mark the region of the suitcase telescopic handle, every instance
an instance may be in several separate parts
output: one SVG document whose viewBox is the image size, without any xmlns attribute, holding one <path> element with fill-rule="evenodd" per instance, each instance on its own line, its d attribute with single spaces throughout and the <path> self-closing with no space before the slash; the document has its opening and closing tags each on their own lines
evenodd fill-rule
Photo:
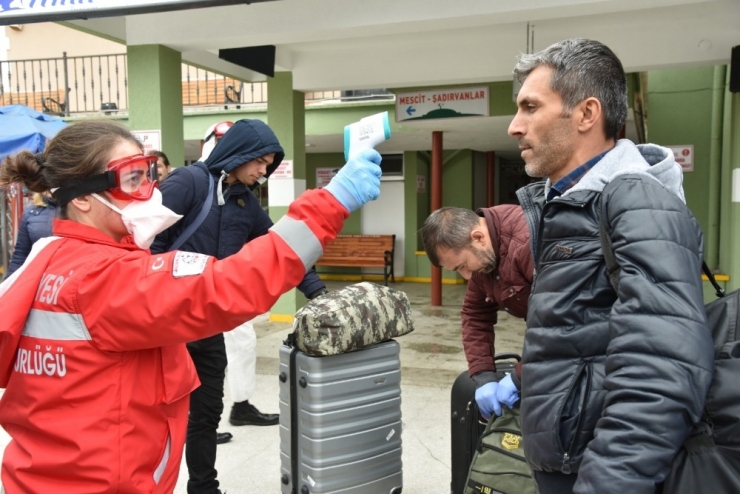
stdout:
<svg viewBox="0 0 740 494">
<path fill-rule="evenodd" d="M 509 353 L 504 353 L 496 354 L 494 357 L 494 361 L 505 360 L 513 359 L 517 361 L 517 362 L 521 361 L 521 357 L 519 354 L 512 352 L 507 352 Z"/>
</svg>

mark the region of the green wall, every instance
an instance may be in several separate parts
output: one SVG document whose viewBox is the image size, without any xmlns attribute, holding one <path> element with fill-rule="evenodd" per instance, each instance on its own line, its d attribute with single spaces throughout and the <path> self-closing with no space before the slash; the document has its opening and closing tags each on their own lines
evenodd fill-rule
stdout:
<svg viewBox="0 0 740 494">
<path fill-rule="evenodd" d="M 472 209 L 473 199 L 473 180 L 474 176 L 473 159 L 473 152 L 469 150 L 449 151 L 445 150 L 443 164 L 443 206 L 451 206 L 463 208 Z"/>
<path fill-rule="evenodd" d="M 648 78 L 648 141 L 662 145 L 694 145 L 694 171 L 684 172 L 684 188 L 687 202 L 706 235 L 709 230 L 709 203 L 708 198 L 710 174 L 710 159 L 713 81 L 714 67 L 649 72 Z"/>
<path fill-rule="evenodd" d="M 345 163 L 343 154 L 339 153 L 315 153 L 306 155 L 306 189 L 311 189 L 316 188 L 316 168 L 337 168 L 342 167 Z M 361 208 L 350 214 L 350 216 L 345 222 L 341 234 L 361 234 L 362 208 Z"/>
<path fill-rule="evenodd" d="M 728 92 L 729 72 L 726 66 L 715 66 L 650 72 L 648 78 L 648 141 L 665 145 L 694 145 L 694 171 L 684 173 L 684 188 L 688 204 L 704 231 L 705 245 L 705 259 L 710 268 L 722 275 L 719 281 L 728 291 L 740 287 L 740 264 L 737 260 L 740 241 L 738 222 L 740 207 L 731 201 L 732 171 L 740 163 L 737 137 L 740 121 L 737 95 Z M 705 300 L 714 300 L 713 289 L 705 282 Z"/>
<path fill-rule="evenodd" d="M 385 111 L 389 112 L 389 121 L 392 134 L 401 130 L 401 126 L 395 122 L 395 103 L 386 101 L 378 102 L 349 102 L 338 104 L 323 104 L 319 106 L 306 105 L 306 128 L 310 130 L 310 135 L 331 135 L 343 131 L 344 126 L 357 121 L 364 117 Z"/>
<path fill-rule="evenodd" d="M 170 48 L 160 45 L 127 46 L 127 68 L 129 107 L 129 119 L 127 123 L 132 130 L 161 130 L 161 147 L 167 154 L 172 163 L 182 163 L 184 158 L 183 135 L 183 116 L 181 74 L 181 53 Z"/>
</svg>

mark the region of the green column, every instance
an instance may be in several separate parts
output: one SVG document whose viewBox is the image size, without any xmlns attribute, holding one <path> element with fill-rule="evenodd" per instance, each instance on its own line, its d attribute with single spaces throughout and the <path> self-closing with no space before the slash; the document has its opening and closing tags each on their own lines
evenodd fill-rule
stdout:
<svg viewBox="0 0 740 494">
<path fill-rule="evenodd" d="M 418 200 L 420 195 L 417 191 L 418 159 L 418 153 L 414 151 L 405 151 L 403 155 L 404 183 L 404 203 L 405 207 L 404 216 L 405 252 L 396 252 L 395 255 L 404 255 L 404 277 L 414 278 L 418 277 L 417 259 L 415 253 L 417 249 L 418 229 L 420 228 L 418 211 L 419 209 Z"/>
<path fill-rule="evenodd" d="M 268 93 L 267 116 L 268 123 L 277 136 L 285 152 L 285 160 L 292 160 L 293 178 L 268 179 L 269 203 L 269 214 L 274 223 L 286 213 L 291 202 L 306 189 L 305 116 L 305 108 L 304 93 L 293 90 L 293 80 L 291 72 L 277 72 L 273 78 L 268 79 Z M 294 289 L 283 295 L 271 309 L 270 320 L 280 322 L 292 322 L 295 312 L 304 305 L 306 300 L 302 293 Z"/>
<path fill-rule="evenodd" d="M 184 161 L 181 53 L 161 45 L 140 45 L 127 47 L 129 114 L 129 127 L 133 130 L 161 130 L 161 150 L 166 153 L 173 166 L 181 166 Z"/>
<path fill-rule="evenodd" d="M 731 185 L 731 191 L 723 196 L 722 202 L 725 207 L 727 221 L 722 221 L 722 236 L 727 236 L 727 242 L 720 242 L 727 246 L 720 256 L 726 263 L 726 273 L 730 276 L 727 285 L 727 289 L 732 290 L 740 288 L 740 146 L 740 93 L 728 93 L 729 105 L 725 105 L 730 117 L 725 120 L 729 123 L 725 129 L 724 147 L 727 152 L 726 157 L 726 166 L 728 181 Z"/>
</svg>

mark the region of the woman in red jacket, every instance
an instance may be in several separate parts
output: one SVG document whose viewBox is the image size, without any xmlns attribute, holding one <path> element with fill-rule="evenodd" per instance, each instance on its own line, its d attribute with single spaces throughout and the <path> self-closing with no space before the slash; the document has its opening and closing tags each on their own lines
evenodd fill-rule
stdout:
<svg viewBox="0 0 740 494">
<path fill-rule="evenodd" d="M 144 156 L 139 143 L 126 128 L 115 123 L 84 121 L 66 127 L 51 141 L 43 154 L 20 153 L 0 166 L 0 186 L 21 180 L 31 191 L 52 190 L 61 209 L 51 237 L 38 241 L 25 264 L 0 286 L 0 310 L 4 320 L 0 330 L 0 386 L 7 388 L 0 402 L 0 425 L 12 436 L 2 460 L 2 484 L 7 494 L 36 492 L 103 493 L 171 493 L 175 486 L 184 444 L 190 392 L 199 384 L 184 343 L 227 330 L 268 310 L 282 293 L 297 285 L 328 243 L 336 236 L 350 212 L 379 194 L 380 156 L 372 151 L 349 161 L 325 189 L 307 191 L 291 205 L 286 216 L 266 234 L 226 259 L 178 251 L 152 256 L 147 249 L 154 236 L 179 218 L 162 204 L 156 185 L 156 157 Z"/>
</svg>

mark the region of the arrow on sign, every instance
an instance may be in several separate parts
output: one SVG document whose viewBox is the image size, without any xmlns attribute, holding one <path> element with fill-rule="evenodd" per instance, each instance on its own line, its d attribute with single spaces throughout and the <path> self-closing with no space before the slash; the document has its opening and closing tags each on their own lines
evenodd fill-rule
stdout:
<svg viewBox="0 0 740 494">
<path fill-rule="evenodd" d="M 406 111 L 406 112 L 409 116 L 413 114 L 416 110 L 416 109 L 411 106 L 409 106 Z"/>
</svg>

